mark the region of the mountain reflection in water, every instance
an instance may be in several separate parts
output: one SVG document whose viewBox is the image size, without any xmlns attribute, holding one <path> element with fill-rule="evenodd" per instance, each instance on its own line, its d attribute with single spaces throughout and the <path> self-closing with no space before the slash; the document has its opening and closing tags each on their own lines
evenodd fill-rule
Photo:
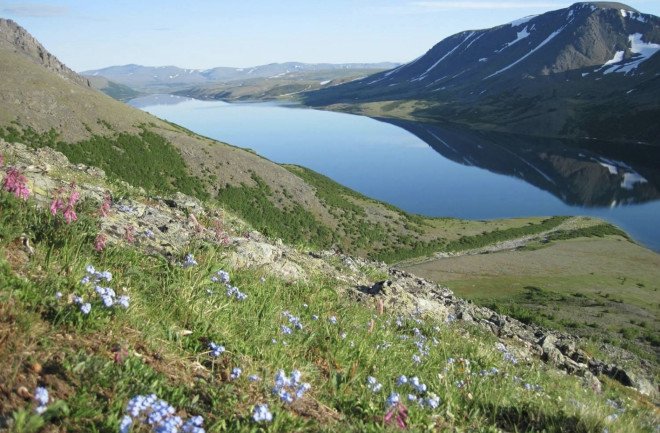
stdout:
<svg viewBox="0 0 660 433">
<path fill-rule="evenodd" d="M 461 164 L 486 169 L 494 173 L 516 177 L 553 194 L 570 206 L 603 207 L 643 203 L 660 198 L 660 147 L 637 144 L 606 143 L 592 140 L 560 140 L 454 128 L 395 119 L 377 119 L 404 129 L 420 138 L 444 157 Z"/>
</svg>

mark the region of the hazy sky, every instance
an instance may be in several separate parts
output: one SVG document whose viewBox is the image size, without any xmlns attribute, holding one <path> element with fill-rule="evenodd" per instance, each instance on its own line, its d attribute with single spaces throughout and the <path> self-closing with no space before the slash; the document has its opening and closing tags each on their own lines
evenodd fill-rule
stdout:
<svg viewBox="0 0 660 433">
<path fill-rule="evenodd" d="M 367 0 L 77 0 L 0 1 L 0 17 L 14 20 L 34 36 L 52 53 L 74 70 L 79 71 L 132 63 L 151 66 L 173 65 L 188 68 L 209 68 L 219 66 L 245 67 L 287 61 L 343 63 L 388 61 L 407 62 L 424 53 L 443 38 L 464 30 L 487 28 L 506 23 L 518 18 L 570 6 L 574 1 L 550 0 L 455 1 Z M 660 0 L 632 0 L 625 3 L 643 12 L 660 16 Z"/>
</svg>

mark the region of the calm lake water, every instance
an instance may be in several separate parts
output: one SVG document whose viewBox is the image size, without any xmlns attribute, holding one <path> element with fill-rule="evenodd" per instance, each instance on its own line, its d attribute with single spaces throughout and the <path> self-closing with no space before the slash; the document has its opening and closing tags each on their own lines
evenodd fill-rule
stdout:
<svg viewBox="0 0 660 433">
<path fill-rule="evenodd" d="M 657 222 L 660 211 L 660 152 L 647 146 L 608 146 L 588 140 L 581 142 L 538 140 L 500 134 L 490 134 L 398 121 L 381 121 L 366 117 L 300 108 L 276 103 L 252 103 L 234 104 L 212 101 L 202 101 L 168 95 L 154 95 L 132 100 L 129 104 L 203 135 L 238 146 L 251 149 L 274 162 L 303 165 L 330 177 L 340 183 L 373 198 L 393 204 L 409 212 L 430 216 L 447 216 L 468 219 L 487 219 L 530 216 L 581 215 L 600 217 L 621 227 L 641 244 L 660 252 L 660 226 Z"/>
</svg>

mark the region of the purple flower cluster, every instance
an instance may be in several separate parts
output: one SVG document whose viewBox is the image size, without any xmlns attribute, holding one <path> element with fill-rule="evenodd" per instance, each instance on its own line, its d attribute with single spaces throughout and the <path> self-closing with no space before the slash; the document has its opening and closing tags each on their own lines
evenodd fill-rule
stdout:
<svg viewBox="0 0 660 433">
<path fill-rule="evenodd" d="M 154 433 L 205 433 L 203 426 L 203 418 L 200 416 L 195 416 L 187 420 L 185 423 L 181 417 L 175 415 L 176 409 L 164 400 L 159 400 L 155 394 L 148 395 L 138 395 L 132 398 L 128 403 L 126 409 L 126 413 L 120 423 L 119 433 L 127 433 L 134 421 L 138 420 L 143 424 L 149 425 Z"/>
</svg>

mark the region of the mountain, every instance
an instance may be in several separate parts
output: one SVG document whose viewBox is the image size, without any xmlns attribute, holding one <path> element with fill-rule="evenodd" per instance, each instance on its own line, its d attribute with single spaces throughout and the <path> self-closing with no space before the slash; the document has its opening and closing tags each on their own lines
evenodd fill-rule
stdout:
<svg viewBox="0 0 660 433">
<path fill-rule="evenodd" d="M 231 81 L 259 78 L 278 78 L 297 74 L 302 72 L 319 71 L 337 71 L 352 72 L 365 70 L 369 71 L 365 75 L 398 66 L 398 64 L 388 62 L 368 64 L 359 63 L 341 64 L 310 64 L 295 62 L 277 63 L 246 68 L 220 67 L 205 70 L 197 69 L 187 69 L 171 66 L 150 67 L 132 64 L 120 66 L 113 66 L 101 69 L 84 71 L 80 73 L 86 77 L 101 76 L 117 83 L 125 85 L 139 91 L 154 93 L 158 91 L 169 91 L 194 86 L 223 83 Z"/>
<path fill-rule="evenodd" d="M 314 106 L 326 106 L 366 113 L 390 111 L 390 116 L 409 116 L 429 122 L 454 122 L 481 128 L 528 134 L 570 137 L 587 137 L 623 141 L 642 141 L 660 145 L 660 55 L 660 18 L 639 12 L 621 3 L 607 2 L 585 2 L 563 9 L 525 18 L 490 29 L 465 31 L 446 38 L 417 59 L 391 70 L 343 85 L 306 94 L 305 103 Z"/>
</svg>

